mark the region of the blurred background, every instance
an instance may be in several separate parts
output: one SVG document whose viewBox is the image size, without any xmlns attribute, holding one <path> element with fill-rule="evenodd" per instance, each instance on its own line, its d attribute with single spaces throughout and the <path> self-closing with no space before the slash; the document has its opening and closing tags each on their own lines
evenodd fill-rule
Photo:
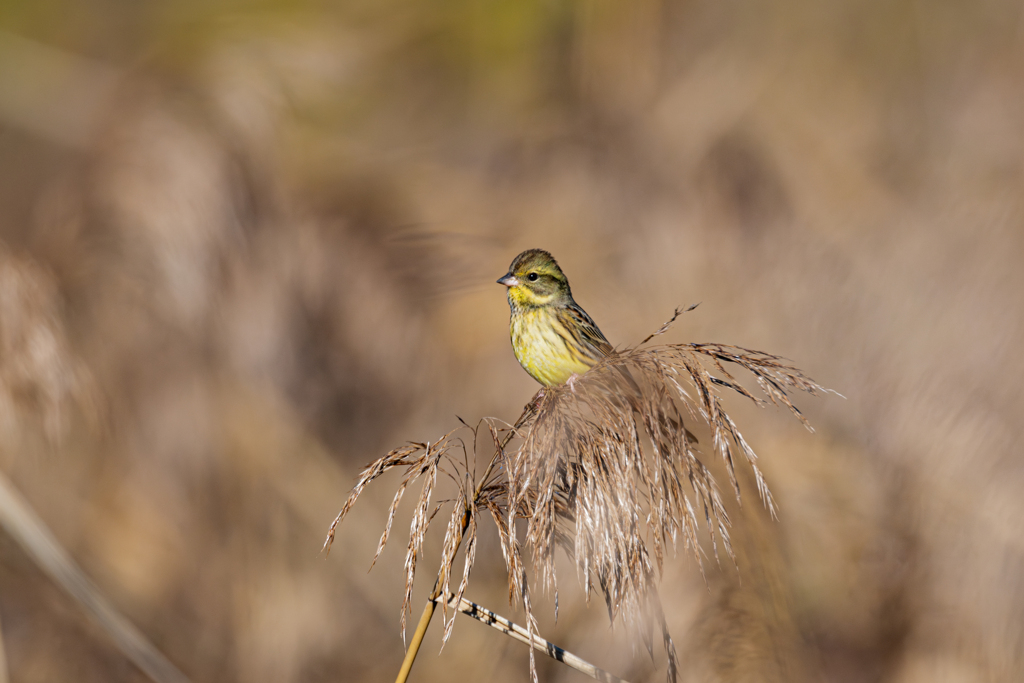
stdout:
<svg viewBox="0 0 1024 683">
<path fill-rule="evenodd" d="M 995 682 L 1024 680 L 1024 402 L 1019 388 L 1024 366 L 1024 11 L 1020 2 L 671 0 L 219 1 L 17 0 L 0 4 L 0 469 L 111 604 L 193 681 L 391 681 L 404 655 L 399 626 L 407 505 L 402 506 L 390 548 L 367 574 L 397 476 L 367 491 L 325 560 L 319 546 L 362 465 L 406 441 L 435 439 L 462 419 L 514 418 L 537 388 L 510 352 L 504 290 L 493 282 L 523 248 L 546 247 L 561 261 L 578 299 L 616 345 L 638 342 L 682 305 L 701 302 L 661 340 L 728 342 L 781 354 L 845 397 L 797 398 L 817 430 L 811 435 L 784 411 L 728 403 L 762 465 L 782 512 L 769 520 L 750 487 L 733 514 L 737 562 L 699 567 L 682 553 L 666 567 L 663 594 L 686 681 Z M 46 574 L 13 534 L 0 533 L 0 633 L 12 681 L 147 681 L 102 627 Z M 633 682 L 663 679 L 663 653 L 651 660 L 598 601 L 587 608 L 567 565 L 556 624 L 550 599 L 536 599 L 543 635 Z M 528 680 L 526 648 L 461 618 L 439 657 L 439 622 L 432 627 L 411 680 Z M 467 597 L 512 617 L 496 535 L 485 532 Z M 440 537 L 425 556 L 412 606 L 416 620 L 439 557 Z M 558 664 L 539 662 L 542 681 L 587 680 Z"/>
</svg>

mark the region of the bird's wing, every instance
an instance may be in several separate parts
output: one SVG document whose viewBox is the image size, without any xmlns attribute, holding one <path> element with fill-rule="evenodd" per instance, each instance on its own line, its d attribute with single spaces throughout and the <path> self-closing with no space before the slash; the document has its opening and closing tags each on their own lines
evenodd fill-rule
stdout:
<svg viewBox="0 0 1024 683">
<path fill-rule="evenodd" d="M 580 307 L 574 302 L 562 310 L 563 315 L 569 318 L 565 327 L 570 331 L 581 350 L 594 360 L 599 360 L 612 352 L 612 347 L 591 317 Z"/>
</svg>

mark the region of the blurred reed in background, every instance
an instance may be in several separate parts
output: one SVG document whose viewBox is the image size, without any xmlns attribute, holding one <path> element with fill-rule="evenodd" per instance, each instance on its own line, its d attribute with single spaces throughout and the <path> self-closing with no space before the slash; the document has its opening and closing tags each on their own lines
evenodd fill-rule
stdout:
<svg viewBox="0 0 1024 683">
<path fill-rule="evenodd" d="M 682 303 L 704 302 L 669 333 L 670 341 L 730 343 L 780 353 L 847 398 L 804 404 L 817 436 L 775 414 L 730 405 L 772 488 L 780 517 L 726 500 L 737 566 L 701 572 L 687 555 L 667 559 L 662 594 L 684 681 L 1016 681 L 1024 677 L 1024 470 L 1020 465 L 1024 323 L 1024 13 L 1012 2 L 571 2 L 211 3 L 42 0 L 0 6 L 0 468 L 107 598 L 192 680 L 391 680 L 402 656 L 398 619 L 404 577 L 396 554 L 366 576 L 391 495 L 366 491 L 361 524 L 343 528 L 327 562 L 317 555 L 324 532 L 362 467 L 402 440 L 445 433 L 456 416 L 514 418 L 535 389 L 509 350 L 504 292 L 493 281 L 521 249 L 541 246 L 557 254 L 578 299 L 616 345 L 634 344 Z M 9 535 L 0 534 L 0 632 L 12 680 L 143 680 L 104 630 L 59 589 Z M 631 681 L 661 680 L 657 666 L 564 579 L 557 624 L 545 603 L 534 608 L 543 635 Z M 524 680 L 527 652 L 468 620 L 437 659 L 441 628 L 429 635 L 414 680 Z M 469 598 L 500 611 L 507 596 L 505 567 L 477 564 Z M 542 680 L 575 680 L 576 674 L 538 660 Z M 478 557 L 500 554 L 497 534 L 480 533 Z"/>
</svg>

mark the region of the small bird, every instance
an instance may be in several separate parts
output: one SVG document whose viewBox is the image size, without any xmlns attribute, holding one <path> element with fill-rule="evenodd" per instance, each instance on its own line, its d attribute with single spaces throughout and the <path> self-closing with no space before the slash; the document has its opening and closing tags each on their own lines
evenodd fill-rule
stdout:
<svg viewBox="0 0 1024 683">
<path fill-rule="evenodd" d="M 521 252 L 512 262 L 508 272 L 496 282 L 508 288 L 507 295 L 511 311 L 510 330 L 512 344 L 517 360 L 532 377 L 546 387 L 568 383 L 572 387 L 575 379 L 613 352 L 613 348 L 591 317 L 574 301 L 567 279 L 550 253 L 538 248 Z M 642 391 L 627 368 L 621 366 L 616 369 L 624 382 L 625 396 L 633 412 L 643 416 Z M 696 444 L 699 440 L 675 418 L 669 416 L 667 427 L 683 433 L 689 443 Z"/>
<path fill-rule="evenodd" d="M 510 326 L 511 340 L 516 357 L 524 369 L 543 386 L 558 385 L 584 373 L 614 350 L 593 320 L 573 299 L 568 280 L 551 254 L 538 248 L 521 252 L 512 262 L 508 273 L 496 281 L 508 288 L 507 294 L 511 312 Z"/>
</svg>

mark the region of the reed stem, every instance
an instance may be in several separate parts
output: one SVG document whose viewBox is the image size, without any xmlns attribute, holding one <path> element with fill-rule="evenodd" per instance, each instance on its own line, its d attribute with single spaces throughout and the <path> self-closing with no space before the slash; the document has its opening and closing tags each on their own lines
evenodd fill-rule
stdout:
<svg viewBox="0 0 1024 683">
<path fill-rule="evenodd" d="M 483 607 L 464 598 L 456 603 L 455 596 L 450 595 L 447 603 L 462 613 L 498 630 L 516 640 L 528 645 L 562 663 L 603 683 L 628 683 L 628 682 L 594 665 L 546 640 L 535 634 L 531 635 L 527 629 Z M 441 599 L 436 597 L 434 603 Z"/>
<path fill-rule="evenodd" d="M 416 630 L 413 635 L 398 675 L 395 683 L 406 683 L 424 636 L 434 613 L 436 604 L 442 589 L 442 585 L 439 576 L 425 606 Z M 503 439 L 497 448 L 479 482 L 472 501 L 467 501 L 467 508 L 462 520 L 462 531 L 456 548 L 456 552 L 464 536 L 469 523 L 470 510 L 474 507 L 493 468 L 495 463 L 517 431 L 532 413 L 535 404 L 531 403 L 526 408 L 514 426 Z"/>
</svg>

